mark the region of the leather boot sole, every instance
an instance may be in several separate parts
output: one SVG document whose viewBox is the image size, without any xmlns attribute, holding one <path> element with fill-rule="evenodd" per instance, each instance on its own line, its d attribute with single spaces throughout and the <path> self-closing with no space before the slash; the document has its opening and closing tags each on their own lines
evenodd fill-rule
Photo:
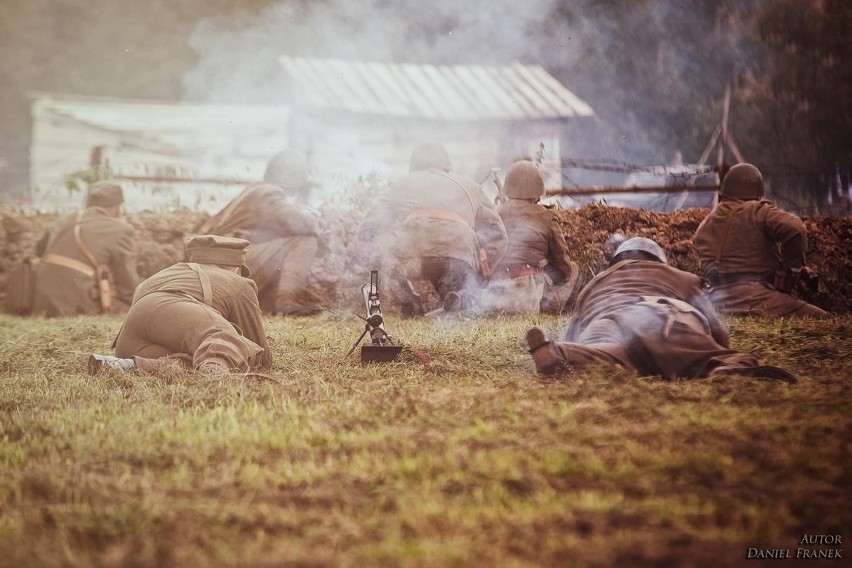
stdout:
<svg viewBox="0 0 852 568">
<path fill-rule="evenodd" d="M 529 352 L 533 358 L 537 373 L 543 375 L 551 375 L 559 373 L 569 374 L 573 372 L 573 367 L 560 357 L 548 336 L 543 329 L 536 326 L 529 329 L 526 334 L 526 341 L 529 348 Z"/>
</svg>

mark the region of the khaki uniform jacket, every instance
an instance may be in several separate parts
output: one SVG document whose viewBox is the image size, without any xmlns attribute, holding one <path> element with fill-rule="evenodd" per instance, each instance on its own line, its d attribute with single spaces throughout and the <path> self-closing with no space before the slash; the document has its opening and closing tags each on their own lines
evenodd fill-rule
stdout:
<svg viewBox="0 0 852 568">
<path fill-rule="evenodd" d="M 777 271 L 785 269 L 797 271 L 805 265 L 805 252 L 807 248 L 807 235 L 805 226 L 797 216 L 779 209 L 767 200 L 739 200 L 725 199 L 718 204 L 699 226 L 694 237 L 694 244 L 698 254 L 701 274 L 714 286 L 708 295 L 716 308 L 724 313 L 744 315 L 751 314 L 767 316 L 824 317 L 829 314 L 818 308 L 770 286 Z"/>
<path fill-rule="evenodd" d="M 391 184 L 387 199 L 370 211 L 359 229 L 359 240 L 383 247 L 399 259 L 419 258 L 430 256 L 453 258 L 466 262 L 474 269 L 479 269 L 479 248 L 484 247 L 490 267 L 496 266 L 504 255 L 507 241 L 506 230 L 494 206 L 474 181 L 455 173 L 433 169 L 415 171 Z M 442 213 L 452 218 L 440 218 Z"/>
<path fill-rule="evenodd" d="M 252 244 L 247 251 L 246 262 L 258 287 L 260 303 L 265 312 L 275 313 L 281 309 L 292 309 L 296 306 L 310 304 L 316 299 L 306 291 L 318 251 L 320 228 L 317 219 L 302 208 L 288 202 L 285 192 L 276 186 L 264 183 L 257 183 L 246 188 L 243 193 L 213 219 L 212 228 L 205 232 L 217 235 L 244 238 Z"/>
<path fill-rule="evenodd" d="M 628 260 L 619 263 L 594 278 L 580 294 L 575 320 L 566 333 L 567 342 L 558 342 L 553 345 L 569 365 L 580 366 L 597 362 L 613 363 L 633 369 L 643 375 L 661 375 L 665 377 L 703 377 L 720 365 L 744 368 L 757 366 L 760 362 L 753 355 L 728 349 L 729 337 L 708 299 L 701 293 L 698 277 L 654 261 Z"/>
<path fill-rule="evenodd" d="M 498 207 L 498 212 L 505 226 L 508 238 L 508 243 L 505 255 L 494 271 L 496 275 L 501 269 L 526 265 L 542 268 L 546 265 L 560 274 L 565 278 L 571 275 L 572 269 L 570 263 L 568 247 L 555 212 L 538 204 L 522 200 L 510 199 Z"/>
<path fill-rule="evenodd" d="M 211 301 L 209 306 L 204 304 L 204 295 L 199 275 L 186 263 L 178 263 L 155 274 L 140 284 L 134 296 L 133 304 L 116 341 L 116 355 L 120 357 L 138 356 L 156 358 L 174 354 L 186 354 L 192 356 L 196 367 L 204 360 L 199 352 L 228 360 L 232 368 L 242 370 L 248 367 L 268 367 L 273 363 L 258 303 L 256 285 L 253 281 L 213 265 L 197 265 L 208 276 L 211 286 Z"/>
<path fill-rule="evenodd" d="M 118 313 L 125 312 L 130 304 L 134 290 L 139 280 L 137 269 L 137 254 L 135 229 L 129 223 L 111 216 L 104 208 L 90 207 L 85 210 L 80 225 L 81 238 L 99 264 L 109 267 L 112 274 L 114 286 L 114 311 Z M 70 268 L 49 263 L 42 263 L 39 268 L 34 299 L 34 313 L 52 317 L 99 313 L 101 309 L 94 278 Z M 88 265 L 92 264 L 77 244 L 74 235 L 77 213 L 70 213 L 59 218 L 51 228 L 44 232 L 36 245 L 36 254 L 40 256 L 50 253 L 67 257 Z"/>
<path fill-rule="evenodd" d="M 249 186 L 228 206 L 214 218 L 210 229 L 206 233 L 243 238 L 253 243 L 260 243 L 276 239 L 297 236 L 319 236 L 319 225 L 315 217 L 288 201 L 285 192 L 276 186 L 264 183 L 257 183 Z"/>
<path fill-rule="evenodd" d="M 783 267 L 796 271 L 804 266 L 807 247 L 807 234 L 804 224 L 797 216 L 779 209 L 768 200 L 739 200 L 723 199 L 700 224 L 694 236 L 694 245 L 699 257 L 701 273 L 713 283 L 717 273 L 720 277 L 738 275 L 752 275 L 754 281 L 772 282 L 775 272 Z M 716 259 L 720 254 L 718 265 Z"/>
<path fill-rule="evenodd" d="M 619 263 L 599 274 L 584 288 L 578 297 L 575 317 L 566 336 L 569 341 L 576 341 L 585 329 L 595 321 L 636 305 L 645 297 L 656 297 L 671 298 L 687 303 L 697 310 L 706 320 L 713 339 L 720 345 L 727 347 L 730 339 L 712 304 L 700 288 L 700 277 L 655 261 L 628 260 Z"/>
</svg>

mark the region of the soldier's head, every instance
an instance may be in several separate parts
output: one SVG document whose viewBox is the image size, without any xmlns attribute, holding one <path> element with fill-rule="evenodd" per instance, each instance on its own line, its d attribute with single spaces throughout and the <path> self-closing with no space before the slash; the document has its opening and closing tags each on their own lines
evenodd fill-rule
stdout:
<svg viewBox="0 0 852 568">
<path fill-rule="evenodd" d="M 276 153 L 268 162 L 263 178 L 264 182 L 277 186 L 289 193 L 297 194 L 306 192 L 315 184 L 309 174 L 305 160 L 295 151 L 291 149 L 286 149 Z"/>
<path fill-rule="evenodd" d="M 99 207 L 105 209 L 117 217 L 121 215 L 121 207 L 124 201 L 122 187 L 116 183 L 111 181 L 99 181 L 89 185 L 86 197 L 86 207 Z"/>
<path fill-rule="evenodd" d="M 423 170 L 436 169 L 448 172 L 451 170 L 451 163 L 447 152 L 443 145 L 435 142 L 429 142 L 417 146 L 412 152 L 409 171 L 411 172 Z"/>
<path fill-rule="evenodd" d="M 507 197 L 515 199 L 533 200 L 536 201 L 545 195 L 544 181 L 539 168 L 531 161 L 522 160 L 517 162 L 510 167 L 506 176 L 503 190 Z"/>
<path fill-rule="evenodd" d="M 760 171 L 755 166 L 745 163 L 741 163 L 733 166 L 729 169 L 723 180 L 719 193 L 720 198 L 746 200 L 761 199 L 764 195 L 764 188 L 763 179 Z"/>
<path fill-rule="evenodd" d="M 666 255 L 660 246 L 654 241 L 650 239 L 642 237 L 634 237 L 626 240 L 618 246 L 610 262 L 610 266 L 625 260 L 648 260 L 668 264 Z"/>
<path fill-rule="evenodd" d="M 210 264 L 231 270 L 238 268 L 238 273 L 245 277 L 249 277 L 251 273 L 245 262 L 247 249 L 250 244 L 247 240 L 239 238 L 224 237 L 216 235 L 201 235 L 188 238 L 185 242 L 185 246 L 187 261 L 200 264 Z"/>
</svg>

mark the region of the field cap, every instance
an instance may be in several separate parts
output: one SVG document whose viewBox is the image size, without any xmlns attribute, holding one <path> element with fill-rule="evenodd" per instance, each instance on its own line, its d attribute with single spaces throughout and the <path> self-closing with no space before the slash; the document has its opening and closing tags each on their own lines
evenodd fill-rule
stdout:
<svg viewBox="0 0 852 568">
<path fill-rule="evenodd" d="M 86 207 L 111 207 L 120 205 L 124 202 L 122 188 L 116 183 L 108 181 L 100 181 L 89 185 L 87 194 L 86 203 Z"/>
<path fill-rule="evenodd" d="M 241 274 L 245 277 L 250 276 L 250 271 L 245 262 L 247 247 L 251 244 L 246 239 L 226 237 L 214 235 L 203 235 L 188 238 L 185 243 L 186 254 L 189 262 L 227 266 L 241 266 Z"/>
</svg>

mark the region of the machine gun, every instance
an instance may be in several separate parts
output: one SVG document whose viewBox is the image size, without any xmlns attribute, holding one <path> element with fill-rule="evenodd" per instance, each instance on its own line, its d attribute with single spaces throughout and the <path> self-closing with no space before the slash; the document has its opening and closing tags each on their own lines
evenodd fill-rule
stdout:
<svg viewBox="0 0 852 568">
<path fill-rule="evenodd" d="M 361 362 L 388 362 L 397 360 L 403 348 L 402 346 L 394 345 L 389 334 L 385 330 L 379 295 L 378 282 L 378 270 L 371 270 L 370 283 L 362 286 L 362 292 L 366 309 L 366 317 L 361 317 L 365 322 L 365 329 L 353 345 L 348 354 L 352 353 L 365 336 L 369 334 L 371 341 L 371 345 L 362 345 L 361 350 Z"/>
</svg>

